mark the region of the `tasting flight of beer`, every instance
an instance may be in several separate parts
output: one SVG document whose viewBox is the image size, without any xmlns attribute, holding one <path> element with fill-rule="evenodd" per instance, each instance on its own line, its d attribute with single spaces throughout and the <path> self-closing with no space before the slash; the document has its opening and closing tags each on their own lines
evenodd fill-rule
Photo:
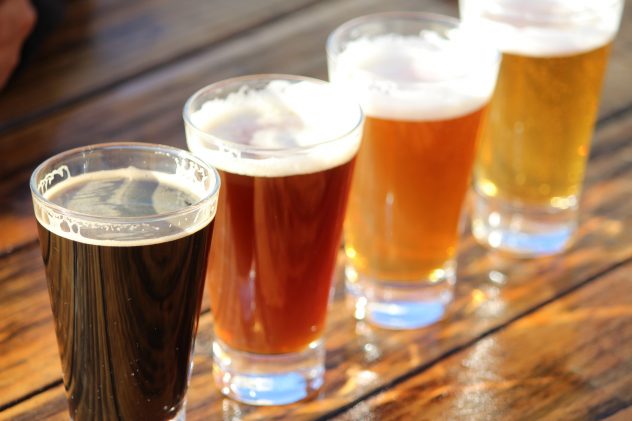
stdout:
<svg viewBox="0 0 632 421">
<path fill-rule="evenodd" d="M 182 105 L 183 131 L 189 151 L 152 143 L 112 142 L 72 149 L 47 159 L 31 174 L 30 186 L 71 419 L 183 420 L 203 295 L 209 297 L 213 319 L 211 348 L 206 350 L 217 392 L 242 403 L 261 406 L 284 405 L 316 397 L 326 380 L 326 324 L 334 273 L 340 265 L 350 306 L 348 316 L 386 330 L 422 329 L 441 320 L 452 304 L 457 277 L 457 249 L 465 226 L 485 248 L 532 260 L 562 252 L 571 244 L 579 225 L 579 202 L 608 56 L 619 26 L 624 0 L 571 0 L 460 0 L 461 19 L 429 13 L 393 11 L 363 16 L 339 24 L 321 50 L 327 58 L 329 81 L 286 74 L 260 74 L 208 81 Z"/>
</svg>

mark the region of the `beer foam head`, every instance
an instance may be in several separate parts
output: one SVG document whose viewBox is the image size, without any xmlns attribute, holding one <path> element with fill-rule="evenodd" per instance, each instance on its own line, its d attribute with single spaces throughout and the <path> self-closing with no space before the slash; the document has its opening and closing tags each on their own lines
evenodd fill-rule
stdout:
<svg viewBox="0 0 632 421">
<path fill-rule="evenodd" d="M 483 36 L 486 41 L 495 45 L 503 52 L 536 57 L 564 56 L 582 53 L 601 47 L 612 41 L 618 29 L 624 1 L 620 0 L 493 0 L 489 1 L 469 0 L 461 0 L 461 15 L 464 23 Z"/>
<path fill-rule="evenodd" d="M 441 120 L 459 117 L 481 108 L 490 98 L 494 88 L 498 69 L 498 53 L 494 50 L 475 42 L 475 38 L 468 38 L 458 27 L 443 34 L 428 30 L 424 30 L 415 35 L 384 34 L 370 37 L 357 38 L 344 45 L 339 53 L 329 51 L 329 73 L 333 83 L 350 90 L 358 97 L 366 114 L 375 117 L 413 121 Z"/>
<path fill-rule="evenodd" d="M 262 87 L 253 88 L 241 83 L 239 78 L 233 82 L 241 87 L 225 96 L 202 101 L 197 109 L 188 111 L 191 101 L 185 107 L 185 122 L 189 149 L 215 167 L 228 172 L 245 175 L 269 177 L 311 173 L 334 167 L 350 161 L 356 153 L 359 146 L 362 115 L 359 105 L 348 96 L 324 82 L 308 80 L 271 80 Z"/>
<path fill-rule="evenodd" d="M 207 226 L 215 216 L 219 183 L 218 175 L 202 162 L 185 152 L 161 145 L 144 145 L 124 143 L 108 148 L 107 144 L 91 148 L 83 148 L 65 153 L 63 158 L 54 157 L 45 162 L 35 170 L 31 179 L 31 188 L 36 219 L 45 229 L 57 235 L 77 242 L 103 246 L 139 246 L 167 242 L 192 234 Z M 116 167 L 115 162 L 129 162 L 129 167 Z M 100 169 L 105 165 L 113 165 L 115 169 Z M 159 171 L 142 168 L 161 167 Z M 187 154 L 190 159 L 184 157 L 178 154 Z"/>
</svg>

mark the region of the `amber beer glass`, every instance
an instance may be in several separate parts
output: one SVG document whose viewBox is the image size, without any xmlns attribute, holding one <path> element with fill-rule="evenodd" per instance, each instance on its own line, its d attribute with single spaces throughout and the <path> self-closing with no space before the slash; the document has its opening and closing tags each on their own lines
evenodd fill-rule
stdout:
<svg viewBox="0 0 632 421">
<path fill-rule="evenodd" d="M 323 330 L 355 157 L 360 141 L 363 116 L 359 104 L 324 82 L 307 78 L 283 75 L 257 75 L 223 81 L 203 88 L 191 97 L 185 106 L 184 115 L 188 144 L 191 151 L 219 169 L 222 181 L 215 239 L 211 250 L 208 286 L 214 318 L 213 373 L 215 381 L 222 392 L 240 401 L 260 405 L 285 404 L 308 397 L 322 385 L 324 368 Z"/>
<path fill-rule="evenodd" d="M 219 186 L 219 174 L 205 163 L 187 152 L 166 146 L 137 143 L 114 143 L 90 146 L 65 152 L 48 159 L 34 171 L 30 182 L 64 378 L 71 420 L 184 420 L 186 395 L 201 302 Z"/>
<path fill-rule="evenodd" d="M 439 320 L 451 300 L 455 275 L 455 257 L 459 234 L 460 218 L 475 153 L 479 125 L 485 117 L 488 102 L 494 88 L 499 58 L 497 51 L 477 41 L 475 36 L 464 31 L 456 19 L 424 13 L 385 13 L 358 18 L 342 25 L 330 35 L 327 46 L 330 78 L 335 85 L 352 93 L 360 102 L 366 115 L 363 138 L 357 161 L 344 228 L 345 239 L 347 288 L 356 305 L 356 316 L 383 327 L 398 329 L 416 328 Z"/>
<path fill-rule="evenodd" d="M 561 251 L 569 244 L 578 222 L 578 203 L 605 71 L 610 49 L 619 25 L 623 4 L 623 0 L 460 0 L 463 22 L 499 48 L 503 54 L 497 87 L 490 106 L 489 118 L 484 128 L 476 164 L 473 187 L 475 195 L 472 226 L 474 235 L 483 244 L 524 256 L 546 255 Z"/>
</svg>

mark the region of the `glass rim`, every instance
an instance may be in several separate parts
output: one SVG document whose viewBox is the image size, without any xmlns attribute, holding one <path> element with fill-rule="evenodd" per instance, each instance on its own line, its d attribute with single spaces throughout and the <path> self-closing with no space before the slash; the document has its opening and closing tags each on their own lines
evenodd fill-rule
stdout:
<svg viewBox="0 0 632 421">
<path fill-rule="evenodd" d="M 75 218 L 81 221 L 121 224 L 130 223 L 148 223 L 160 221 L 200 210 L 206 206 L 210 206 L 217 201 L 221 181 L 217 170 L 209 164 L 186 150 L 171 146 L 151 143 L 126 141 L 119 141 L 115 142 L 106 142 L 73 148 L 51 156 L 38 165 L 32 172 L 29 183 L 30 189 L 34 198 L 44 207 L 58 213 Z M 63 161 L 88 151 L 109 150 L 126 150 L 163 151 L 194 162 L 204 168 L 208 169 L 214 183 L 209 193 L 190 205 L 176 210 L 141 216 L 103 216 L 71 210 L 49 200 L 39 191 L 37 179 L 46 167 L 63 163 Z"/>
<path fill-rule="evenodd" d="M 383 12 L 373 13 L 356 17 L 346 21 L 339 25 L 328 35 L 326 43 L 326 50 L 328 54 L 333 52 L 333 44 L 341 34 L 347 30 L 365 23 L 382 20 L 407 20 L 417 22 L 425 21 L 429 22 L 444 23 L 455 28 L 459 27 L 461 23 L 460 19 L 455 17 L 429 12 L 403 11 L 391 11 Z"/>
<path fill-rule="evenodd" d="M 261 73 L 224 79 L 207 85 L 199 89 L 188 98 L 183 108 L 182 115 L 186 126 L 194 130 L 198 136 L 211 140 L 215 144 L 228 146 L 232 150 L 264 155 L 281 153 L 288 154 L 307 152 L 325 145 L 334 144 L 343 140 L 362 128 L 365 115 L 359 103 L 352 97 L 343 91 L 339 90 L 330 82 L 311 77 L 278 73 Z M 281 147 L 270 147 L 252 146 L 219 137 L 209 133 L 192 122 L 190 116 L 193 102 L 206 93 L 230 86 L 243 86 L 248 82 L 255 82 L 258 81 L 271 81 L 309 82 L 333 89 L 349 99 L 358 110 L 358 120 L 352 125 L 350 129 L 333 138 L 329 138 L 319 142 L 301 146 Z"/>
<path fill-rule="evenodd" d="M 582 7 L 577 9 L 567 10 L 563 13 L 553 14 L 549 10 L 545 12 L 541 11 L 524 13 L 515 7 L 505 5 L 498 1 L 490 2 L 491 7 L 490 9 L 501 17 L 519 17 L 524 21 L 535 24 L 540 23 L 564 23 L 570 18 L 590 18 L 600 14 L 612 7 L 619 5 L 623 6 L 626 0 L 591 0 L 590 4 L 585 3 Z M 459 0 L 460 4 L 465 2 L 463 0 Z"/>
<path fill-rule="evenodd" d="M 340 48 L 340 38 L 342 34 L 362 25 L 370 22 L 402 20 L 403 21 L 437 23 L 443 24 L 448 28 L 457 30 L 466 33 L 475 33 L 469 26 L 465 25 L 462 20 L 456 17 L 430 12 L 404 11 L 392 11 L 388 12 L 381 12 L 369 14 L 357 17 L 344 22 L 337 27 L 328 35 L 326 43 L 326 55 L 331 62 L 344 50 Z M 468 71 L 464 74 L 440 80 L 408 82 L 398 83 L 399 87 L 411 87 L 436 86 L 457 81 L 466 79 L 472 75 L 475 71 Z M 492 57 L 486 65 L 493 68 L 499 64 L 502 57 L 501 52 L 494 46 L 485 44 L 484 48 L 478 47 L 494 56 Z M 367 74 L 376 80 L 390 80 L 387 78 L 378 76 L 369 71 L 361 69 L 354 69 L 363 74 Z M 335 51 L 335 47 L 338 47 L 339 51 Z"/>
</svg>

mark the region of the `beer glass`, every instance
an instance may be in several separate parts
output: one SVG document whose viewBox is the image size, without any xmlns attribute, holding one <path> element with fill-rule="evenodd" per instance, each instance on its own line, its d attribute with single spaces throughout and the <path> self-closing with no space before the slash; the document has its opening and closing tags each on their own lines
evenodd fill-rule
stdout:
<svg viewBox="0 0 632 421">
<path fill-rule="evenodd" d="M 48 159 L 34 171 L 30 183 L 61 361 L 70 414 L 73 420 L 117 419 L 124 420 L 184 420 L 186 396 L 218 194 L 219 177 L 216 171 L 188 152 L 166 146 L 138 143 L 110 143 L 70 150 Z"/>
<path fill-rule="evenodd" d="M 618 29 L 624 1 L 617 0 L 460 0 L 461 14 L 464 23 L 502 51 L 502 60 L 497 87 L 490 106 L 489 117 L 483 131 L 474 174 L 473 235 L 483 244 L 526 257 L 552 254 L 562 251 L 569 243 L 578 225 L 578 203 L 593 131 L 605 69 L 612 43 Z"/>
<path fill-rule="evenodd" d="M 456 19 L 426 13 L 384 13 L 357 18 L 342 25 L 329 36 L 327 47 L 330 78 L 333 84 L 352 93 L 360 102 L 366 115 L 363 138 L 357 161 L 344 228 L 347 288 L 356 305 L 356 317 L 386 328 L 407 329 L 424 326 L 440 319 L 452 297 L 455 278 L 455 257 L 459 234 L 460 216 L 469 182 L 480 122 L 484 119 L 496 79 L 499 57 L 497 51 L 478 41 L 475 35 L 464 30 Z"/>
<path fill-rule="evenodd" d="M 218 168 L 222 181 L 215 237 L 210 256 L 210 270 L 207 283 L 214 317 L 213 374 L 216 384 L 223 393 L 239 401 L 257 405 L 285 404 L 310 397 L 323 383 L 324 361 L 323 333 L 333 274 L 341 239 L 342 226 L 356 153 L 360 142 L 363 114 L 357 103 L 321 80 L 286 75 L 256 75 L 222 81 L 201 89 L 190 98 L 183 109 L 189 150 Z"/>
</svg>

